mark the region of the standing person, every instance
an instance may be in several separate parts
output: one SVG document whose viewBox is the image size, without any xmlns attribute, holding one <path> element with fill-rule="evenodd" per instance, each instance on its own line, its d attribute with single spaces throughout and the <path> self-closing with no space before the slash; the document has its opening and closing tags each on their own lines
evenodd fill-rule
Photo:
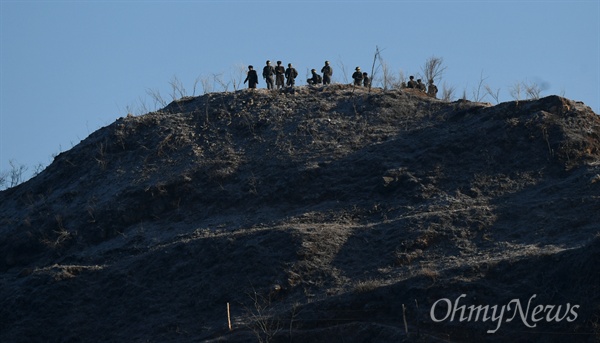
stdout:
<svg viewBox="0 0 600 343">
<path fill-rule="evenodd" d="M 363 86 L 369 88 L 367 87 L 371 87 L 370 86 L 371 81 L 366 72 L 363 72 Z"/>
<path fill-rule="evenodd" d="M 283 88 L 284 84 L 285 67 L 281 65 L 283 61 L 277 61 L 277 65 L 275 68 L 275 75 L 276 85 L 277 89 Z"/>
<path fill-rule="evenodd" d="M 297 70 L 293 67 L 291 63 L 290 64 L 289 62 L 288 67 L 285 72 L 285 76 L 287 80 L 286 84 L 288 87 L 293 88 L 295 84 L 295 79 L 298 75 L 298 74 Z"/>
<path fill-rule="evenodd" d="M 249 69 L 247 75 L 246 80 L 245 78 L 244 83 L 248 82 L 248 88 L 252 89 L 256 88 L 256 86 L 258 83 L 258 76 L 256 71 L 254 70 L 252 65 L 249 65 L 248 68 Z"/>
<path fill-rule="evenodd" d="M 269 60 L 266 60 L 266 65 L 263 69 L 263 71 L 262 75 L 265 80 L 267 85 L 267 89 L 272 89 L 274 88 L 273 81 L 273 75 L 275 74 L 275 70 L 273 66 L 272 67 Z"/>
<path fill-rule="evenodd" d="M 432 97 L 435 98 L 436 98 L 438 90 L 437 86 L 435 85 L 434 84 L 434 80 L 430 78 L 429 82 L 427 94 Z"/>
<path fill-rule="evenodd" d="M 411 75 L 409 78 L 410 79 L 407 84 L 407 88 L 416 88 L 417 85 L 415 81 L 414 80 L 414 76 Z"/>
<path fill-rule="evenodd" d="M 325 61 L 325 66 L 321 69 L 321 73 L 323 73 L 323 77 L 322 77 L 324 86 L 325 85 L 327 85 L 331 83 L 331 78 L 333 71 L 332 66 L 331 68 L 330 63 L 329 61 Z"/>
<path fill-rule="evenodd" d="M 360 69 L 360 67 L 356 67 L 355 70 L 355 71 L 352 75 L 353 80 L 354 78 L 354 85 L 356 86 L 360 86 L 362 85 L 363 75 Z"/>
</svg>

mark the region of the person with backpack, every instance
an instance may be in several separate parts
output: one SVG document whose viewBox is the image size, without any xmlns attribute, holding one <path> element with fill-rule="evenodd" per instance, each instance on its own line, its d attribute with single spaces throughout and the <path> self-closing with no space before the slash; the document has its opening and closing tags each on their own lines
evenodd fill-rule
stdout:
<svg viewBox="0 0 600 343">
<path fill-rule="evenodd" d="M 248 71 L 246 79 L 245 78 L 244 83 L 248 82 L 248 88 L 252 89 L 256 88 L 256 86 L 258 83 L 258 76 L 256 70 L 254 70 L 252 65 L 249 65 L 248 67 L 249 71 Z"/>
<path fill-rule="evenodd" d="M 267 89 L 272 89 L 274 88 L 273 79 L 273 75 L 275 74 L 275 70 L 273 66 L 272 67 L 269 60 L 266 60 L 266 65 L 263 69 L 263 71 L 262 75 L 265 80 L 267 85 Z"/>
<path fill-rule="evenodd" d="M 277 90 L 284 87 L 284 83 L 285 67 L 281 65 L 283 61 L 277 61 L 277 66 L 274 68 L 275 72 L 275 78 Z"/>
<path fill-rule="evenodd" d="M 290 64 L 289 62 L 288 67 L 285 72 L 285 76 L 287 81 L 286 84 L 289 88 L 293 88 L 295 84 L 295 79 L 298 75 L 298 74 L 297 70 L 293 67 L 291 63 Z"/>
<path fill-rule="evenodd" d="M 327 85 L 331 83 L 331 78 L 333 71 L 332 66 L 331 68 L 330 63 L 329 61 L 325 61 L 325 66 L 321 69 L 321 73 L 323 73 L 323 78 L 322 76 L 323 84 L 326 85 Z"/>
<path fill-rule="evenodd" d="M 321 75 L 317 74 L 315 69 L 311 69 L 312 77 L 306 81 L 310 85 L 317 85 L 321 83 L 322 82 L 322 78 Z"/>
</svg>

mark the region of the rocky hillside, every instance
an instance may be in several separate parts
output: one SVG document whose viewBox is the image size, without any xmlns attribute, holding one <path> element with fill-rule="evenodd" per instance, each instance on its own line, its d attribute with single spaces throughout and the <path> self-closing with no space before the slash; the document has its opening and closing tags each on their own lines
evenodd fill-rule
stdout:
<svg viewBox="0 0 600 343">
<path fill-rule="evenodd" d="M 0 192 L 0 342 L 505 342 L 597 342 L 600 335 L 600 118 L 584 104 L 555 96 L 496 105 L 466 101 L 444 102 L 405 90 L 382 92 L 335 85 L 325 88 L 298 87 L 295 93 L 244 90 L 182 99 L 157 112 L 122 118 L 95 132 L 72 149 L 57 156 L 45 171 L 22 185 Z M 230 307 L 231 331 L 228 327 L 227 303 Z"/>
</svg>

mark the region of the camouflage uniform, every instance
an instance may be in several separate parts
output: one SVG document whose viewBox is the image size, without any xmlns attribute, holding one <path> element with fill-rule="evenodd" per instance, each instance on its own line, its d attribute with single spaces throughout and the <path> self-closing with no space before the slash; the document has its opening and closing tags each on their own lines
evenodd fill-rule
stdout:
<svg viewBox="0 0 600 343">
<path fill-rule="evenodd" d="M 333 71 L 329 64 L 329 61 L 325 61 L 325 66 L 321 69 L 321 73 L 323 73 L 323 84 L 326 85 L 331 83 L 331 78 Z"/>
<path fill-rule="evenodd" d="M 315 69 L 311 69 L 312 77 L 306 81 L 310 85 L 314 85 L 319 84 L 321 83 L 321 79 L 320 75 L 317 74 Z"/>
<path fill-rule="evenodd" d="M 360 72 L 360 67 L 358 67 L 354 70 L 356 70 L 352 75 L 352 77 L 354 81 L 354 85 L 356 86 L 360 86 L 362 85 L 363 75 L 361 71 Z"/>
<path fill-rule="evenodd" d="M 433 80 L 429 80 L 429 85 L 427 93 L 430 96 L 434 98 L 436 98 L 438 90 L 437 86 L 434 85 Z"/>
<path fill-rule="evenodd" d="M 417 83 L 414 80 L 414 76 L 410 76 L 409 79 L 410 79 L 407 84 L 406 88 L 415 88 L 417 87 Z"/>
</svg>

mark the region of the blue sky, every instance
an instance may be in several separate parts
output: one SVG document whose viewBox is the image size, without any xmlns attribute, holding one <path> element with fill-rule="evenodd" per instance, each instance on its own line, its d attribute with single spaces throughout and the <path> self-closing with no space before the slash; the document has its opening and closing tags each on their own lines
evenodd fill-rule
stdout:
<svg viewBox="0 0 600 343">
<path fill-rule="evenodd" d="M 512 100 L 510 90 L 519 82 L 535 83 L 543 87 L 542 96 L 555 94 L 582 101 L 600 114 L 600 1 L 526 1 L 326 1 L 0 1 L 0 172 L 10 169 L 9 160 L 28 166 L 31 173 L 37 164 L 48 165 L 54 155 L 69 149 L 96 130 L 131 112 L 137 115 L 158 108 L 149 91 L 160 93 L 168 103 L 172 98 L 171 80 L 179 80 L 190 96 L 196 79 L 211 79 L 217 74 L 227 83 L 249 63 L 261 69 L 267 59 L 293 63 L 300 71 L 300 85 L 311 68 L 321 68 L 325 60 L 330 60 L 334 69 L 334 82 L 344 82 L 356 66 L 370 72 L 376 46 L 381 49 L 383 58 L 394 73 L 418 74 L 426 60 L 433 56 L 442 58 L 446 69 L 438 86 L 454 87 L 456 99 L 465 94 L 471 100 L 481 80 L 499 93 L 501 102 Z M 204 93 L 199 82 L 194 95 Z M 213 91 L 221 87 L 214 83 Z M 483 101 L 496 102 L 488 97 Z"/>
</svg>

